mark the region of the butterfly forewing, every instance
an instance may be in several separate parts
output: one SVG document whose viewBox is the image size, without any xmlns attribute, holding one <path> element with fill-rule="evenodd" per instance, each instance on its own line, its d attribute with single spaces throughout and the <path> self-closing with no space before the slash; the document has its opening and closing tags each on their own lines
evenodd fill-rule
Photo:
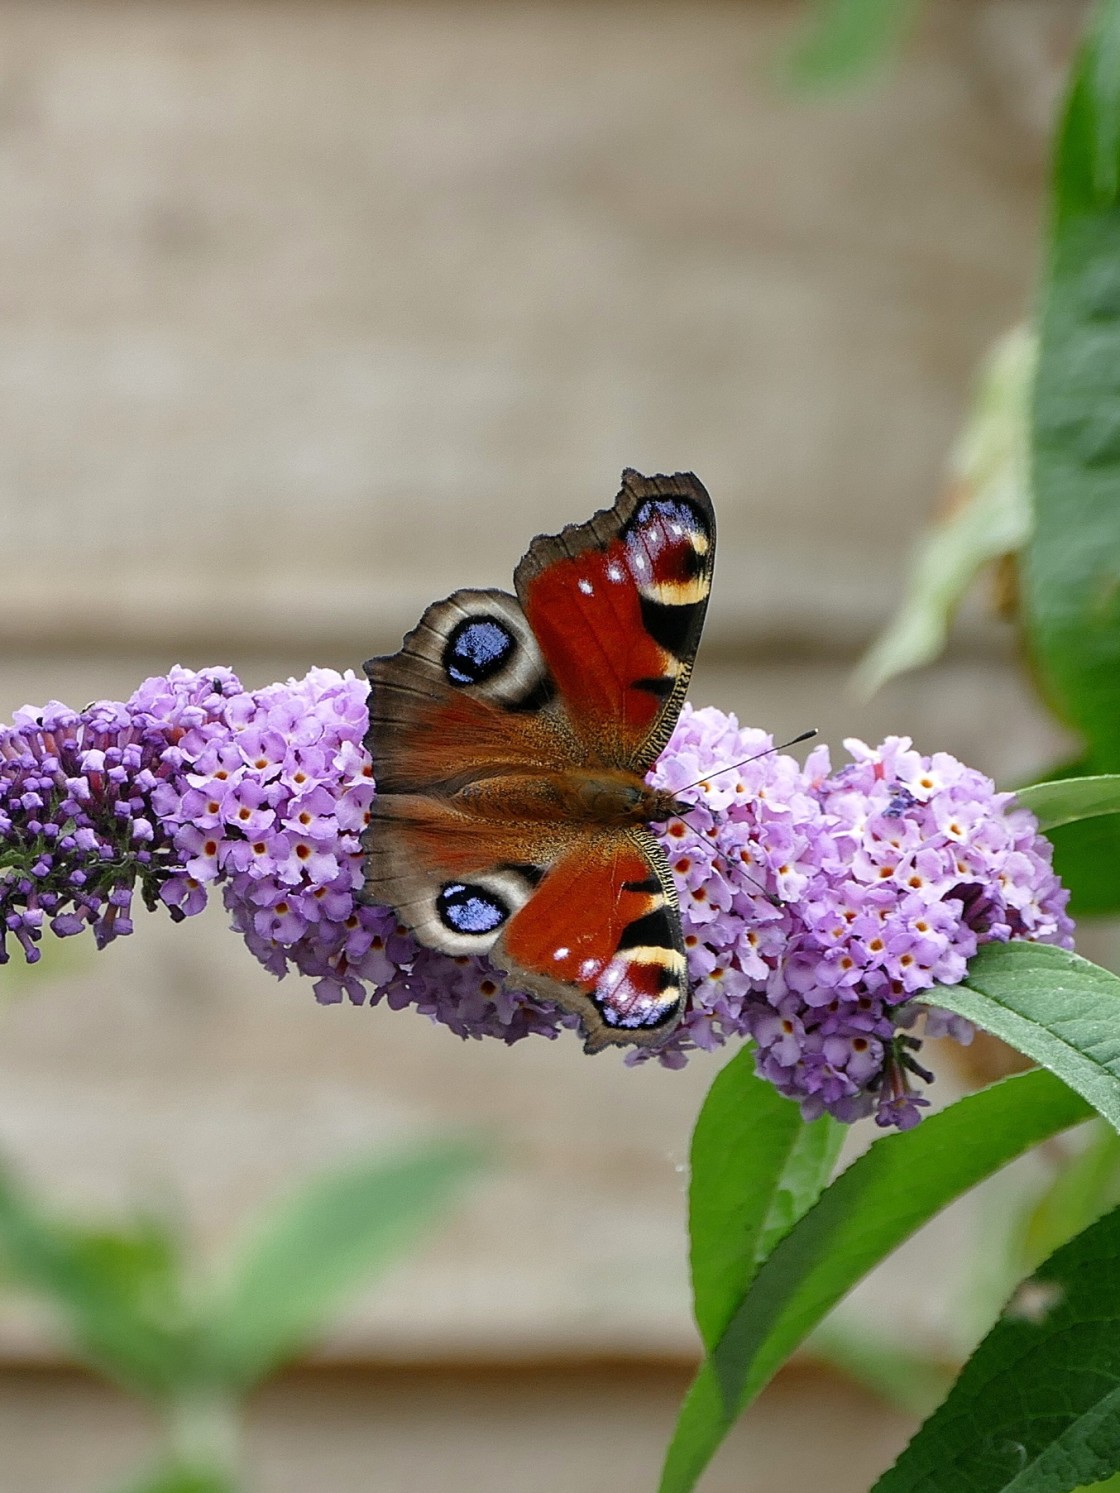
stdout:
<svg viewBox="0 0 1120 1493">
<path fill-rule="evenodd" d="M 538 645 L 515 597 L 496 590 L 462 590 L 428 608 L 397 654 L 368 661 L 364 667 L 371 683 L 368 738 L 379 794 L 451 788 L 480 774 L 519 767 L 558 768 L 569 762 L 576 743 L 563 739 L 563 721 L 551 706 L 554 692 Z"/>
<path fill-rule="evenodd" d="M 710 497 L 692 474 L 645 478 L 628 469 L 615 507 L 557 535 L 537 538 L 515 572 L 515 587 L 547 668 L 576 731 L 596 760 L 644 773 L 666 744 L 683 702 L 704 621 L 714 565 L 715 521 Z"/>
</svg>

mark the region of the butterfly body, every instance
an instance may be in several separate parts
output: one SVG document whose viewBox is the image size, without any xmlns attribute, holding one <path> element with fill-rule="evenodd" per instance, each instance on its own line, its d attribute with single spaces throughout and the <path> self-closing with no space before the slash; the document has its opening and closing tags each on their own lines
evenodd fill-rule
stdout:
<svg viewBox="0 0 1120 1493">
<path fill-rule="evenodd" d="M 370 746 L 378 790 L 366 839 L 366 896 L 391 905 L 422 942 L 451 954 L 487 954 L 516 984 L 579 1015 L 591 1051 L 613 1044 L 657 1044 L 673 1029 L 687 1000 L 688 984 L 675 890 L 664 854 L 649 828 L 689 807 L 644 781 L 679 715 L 703 621 L 714 558 L 714 518 L 707 493 L 692 475 L 646 478 L 628 471 L 615 506 L 557 535 L 537 538 L 515 571 L 516 597 L 494 590 L 463 590 L 429 608 L 397 654 L 370 661 Z"/>
<path fill-rule="evenodd" d="M 505 773 L 475 779 L 457 792 L 450 801 L 459 809 L 498 822 L 554 822 L 573 827 L 583 824 L 605 828 L 621 828 L 628 825 L 662 823 L 691 807 L 668 794 L 655 790 L 636 774 L 622 770 L 576 768 L 536 775 Z"/>
</svg>

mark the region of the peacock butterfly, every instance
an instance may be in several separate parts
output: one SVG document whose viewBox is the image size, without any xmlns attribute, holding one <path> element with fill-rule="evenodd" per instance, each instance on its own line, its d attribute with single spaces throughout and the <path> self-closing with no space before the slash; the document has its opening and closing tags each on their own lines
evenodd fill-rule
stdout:
<svg viewBox="0 0 1120 1493">
<path fill-rule="evenodd" d="M 499 590 L 461 590 L 429 607 L 397 653 L 365 663 L 370 682 L 368 737 L 377 787 L 365 850 L 365 898 L 392 907 L 421 943 L 451 955 L 488 955 L 512 983 L 579 1015 L 589 1053 L 613 1044 L 658 1044 L 678 1024 L 689 990 L 677 897 L 667 859 L 649 828 L 690 807 L 643 780 L 669 738 L 682 706 L 702 628 L 714 565 L 715 521 L 710 497 L 693 474 L 648 477 L 627 469 L 615 505 L 554 536 L 537 536 L 514 571 L 516 597 Z"/>
</svg>

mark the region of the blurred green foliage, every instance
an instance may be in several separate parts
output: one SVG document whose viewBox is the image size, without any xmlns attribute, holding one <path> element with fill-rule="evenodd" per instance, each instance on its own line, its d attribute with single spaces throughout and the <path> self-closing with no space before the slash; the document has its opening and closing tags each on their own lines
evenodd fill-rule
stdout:
<svg viewBox="0 0 1120 1493">
<path fill-rule="evenodd" d="M 1048 779 L 1120 773 L 1120 526 L 1116 493 L 1120 484 L 1120 23 L 1113 3 L 1097 9 L 1074 74 L 1057 139 L 1052 180 L 1050 233 L 1038 334 L 1037 375 L 1033 358 L 1011 356 L 1008 344 L 995 354 L 981 382 L 976 403 L 954 461 L 954 505 L 922 541 L 899 612 L 859 666 L 855 685 L 868 694 L 895 674 L 931 661 L 944 646 L 949 621 L 977 567 L 1002 554 L 1019 554 L 1022 591 L 1020 611 L 1036 682 L 1057 715 L 1082 736 L 1084 749 L 1077 761 L 1050 769 Z M 1071 911 L 1079 917 L 1120 912 L 1120 818 L 1078 816 L 1052 828 L 1056 867 L 1071 892 Z"/>
<path fill-rule="evenodd" d="M 479 1146 L 434 1142 L 391 1158 L 358 1159 L 316 1178 L 265 1210 L 219 1268 L 205 1272 L 190 1259 L 175 1231 L 158 1219 L 138 1218 L 115 1227 L 89 1227 L 57 1216 L 5 1170 L 0 1169 L 0 1264 L 9 1280 L 32 1290 L 49 1302 L 77 1352 L 95 1369 L 154 1408 L 164 1426 L 165 1446 L 157 1461 L 126 1493 L 233 1493 L 238 1487 L 238 1405 L 254 1385 L 320 1334 L 349 1296 L 402 1256 L 436 1221 L 468 1178 L 485 1163 Z"/>
<path fill-rule="evenodd" d="M 1035 1197 L 1028 1200 L 1010 1238 L 1015 1254 L 1010 1263 L 1013 1279 L 1017 1280 L 1031 1273 L 1051 1254 L 1120 1203 L 1120 1135 L 1102 1120 L 1091 1125 L 1084 1148 L 1057 1167 L 1049 1184 Z"/>
<path fill-rule="evenodd" d="M 1026 329 L 1016 329 L 998 342 L 982 369 L 973 406 L 949 464 L 949 486 L 946 506 L 919 543 L 898 611 L 859 664 L 853 682 L 857 692 L 867 698 L 895 676 L 933 661 L 944 650 L 952 617 L 981 569 L 1022 549 L 1032 529 L 1029 481 L 1029 413 L 1036 358 L 1036 340 Z"/>
<path fill-rule="evenodd" d="M 789 53 L 785 68 L 790 83 L 809 90 L 863 82 L 892 59 L 912 26 L 920 8 L 920 0 L 813 0 L 812 14 L 804 32 Z"/>
<path fill-rule="evenodd" d="M 1120 771 L 1120 524 L 1117 494 L 1120 477 L 1120 8 L 1111 2 L 1100 5 L 1075 75 L 1058 141 L 1053 179 L 1051 243 L 1040 331 L 1040 359 L 1033 414 L 1034 533 L 1025 553 L 1023 613 L 1039 684 L 1054 709 L 1083 737 L 1085 752 L 1075 771 L 1085 775 Z M 1057 868 L 1072 889 L 1074 909 L 1083 913 L 1120 910 L 1120 819 L 1059 829 L 1054 836 Z"/>
</svg>

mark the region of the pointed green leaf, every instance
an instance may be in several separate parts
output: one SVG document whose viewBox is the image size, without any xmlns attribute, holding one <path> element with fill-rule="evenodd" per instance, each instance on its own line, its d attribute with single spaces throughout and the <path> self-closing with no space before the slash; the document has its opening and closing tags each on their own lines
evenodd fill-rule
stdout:
<svg viewBox="0 0 1120 1493">
<path fill-rule="evenodd" d="M 1052 237 L 1042 317 L 1033 429 L 1034 528 L 1023 571 L 1024 616 L 1040 681 L 1055 707 L 1087 740 L 1093 772 L 1120 770 L 1120 389 L 1120 2 L 1103 0 L 1078 63 L 1058 142 L 1052 197 Z"/>
<path fill-rule="evenodd" d="M 1120 1131 L 1120 979 L 1069 951 L 1049 945 L 1015 942 L 985 945 L 970 963 L 966 983 L 951 987 L 936 986 L 928 994 L 929 1003 L 964 1016 L 1050 1070 L 1086 1099 L 1112 1126 Z"/>
<path fill-rule="evenodd" d="M 363 1160 L 309 1182 L 292 1199 L 270 1211 L 236 1256 L 212 1318 L 210 1345 L 214 1381 L 238 1389 L 252 1384 L 319 1333 L 349 1292 L 364 1284 L 398 1258 L 432 1225 L 470 1174 L 482 1164 L 481 1150 L 470 1145 L 434 1144 L 392 1160 Z"/>
<path fill-rule="evenodd" d="M 867 698 L 891 678 L 932 661 L 945 647 L 952 616 L 976 576 L 986 564 L 1022 549 L 1031 531 L 1031 505 L 1029 475 L 1029 411 L 1036 356 L 1036 341 L 1025 329 L 1017 329 L 999 341 L 982 371 L 973 409 L 950 462 L 952 506 L 927 529 L 913 562 L 898 611 L 858 665 L 853 684 Z"/>
<path fill-rule="evenodd" d="M 802 1340 L 861 1278 L 921 1225 L 958 1196 L 1042 1140 L 1086 1119 L 1092 1112 L 1088 1104 L 1047 1071 L 1035 1070 L 1006 1080 L 934 1114 L 911 1131 L 884 1136 L 830 1185 L 763 1262 L 715 1351 L 696 1378 L 682 1409 L 662 1474 L 661 1493 L 685 1493 L 692 1488 L 736 1418 Z"/>
<path fill-rule="evenodd" d="M 716 1076 L 695 1126 L 691 1150 L 690 1213 L 691 1263 L 695 1314 L 703 1341 L 709 1349 L 720 1337 L 763 1257 L 820 1193 L 826 1182 L 843 1136 L 843 1128 L 826 1117 L 808 1125 L 801 1119 L 798 1107 L 755 1074 L 754 1051 L 745 1047 Z"/>
<path fill-rule="evenodd" d="M 825 1114 L 812 1122 L 804 1122 L 790 1149 L 758 1240 L 757 1263 L 761 1264 L 770 1254 L 778 1242 L 818 1198 L 830 1179 L 845 1138 L 847 1127 Z M 744 1294 L 747 1282 L 742 1282 L 740 1296 Z"/>
<path fill-rule="evenodd" d="M 1067 1493 L 1120 1472 L 1120 1212 L 1113 1211 L 1054 1254 L 1014 1295 L 1000 1320 L 973 1355 L 944 1404 L 919 1431 L 893 1468 L 875 1484 L 875 1493 Z"/>
<path fill-rule="evenodd" d="M 154 1221 L 139 1221 L 131 1230 L 87 1229 L 48 1214 L 25 1188 L 0 1168 L 0 1259 L 11 1278 L 40 1294 L 60 1315 L 80 1352 L 118 1382 L 139 1393 L 155 1397 L 167 1396 L 191 1371 L 190 1328 L 183 1306 L 180 1264 L 175 1244 L 166 1230 Z"/>
<path fill-rule="evenodd" d="M 1044 831 L 1079 821 L 1120 812 L 1120 774 L 1105 774 L 1047 781 L 1018 790 L 1016 796 L 1018 803 L 1032 811 L 1038 819 L 1040 828 Z M 1112 867 L 1113 876 L 1117 868 Z"/>
</svg>

